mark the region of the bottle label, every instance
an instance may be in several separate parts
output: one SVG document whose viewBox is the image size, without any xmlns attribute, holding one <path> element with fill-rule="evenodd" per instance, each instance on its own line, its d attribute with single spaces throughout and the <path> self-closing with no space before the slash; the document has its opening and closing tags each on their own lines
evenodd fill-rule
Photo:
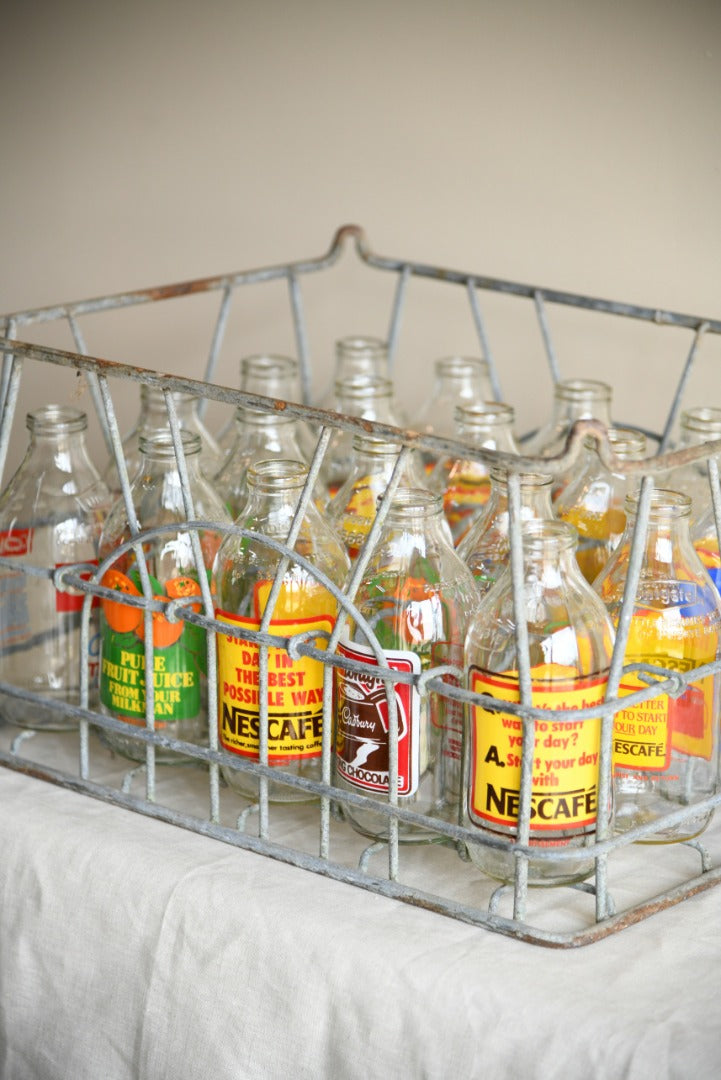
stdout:
<svg viewBox="0 0 721 1080">
<path fill-rule="evenodd" d="M 364 792 L 388 794 L 389 790 L 389 723 L 387 686 L 392 686 L 395 697 L 398 732 L 398 795 L 412 795 L 417 791 L 421 771 L 420 696 L 416 687 L 402 683 L 390 684 L 370 674 L 352 672 L 337 668 L 335 673 L 336 767 L 339 774 L 350 784 Z M 396 650 L 384 650 L 384 659 L 391 670 L 414 674 L 421 672 L 421 659 L 416 653 Z M 368 646 L 347 641 L 339 642 L 338 651 L 340 656 L 378 667 L 375 655 Z"/>
<path fill-rule="evenodd" d="M 375 517 L 377 496 L 382 493 L 379 489 L 379 478 L 368 476 L 361 479 L 354 485 L 351 495 L 340 522 L 341 535 L 350 558 L 354 560 L 358 556 L 362 542 L 369 532 Z"/>
<path fill-rule="evenodd" d="M 695 549 L 702 563 L 707 571 L 718 591 L 721 592 L 721 559 L 719 555 L 717 543 L 713 539 L 709 538 L 696 544 Z"/>
<path fill-rule="evenodd" d="M 554 833 L 587 828 L 595 823 L 597 812 L 597 793 L 601 724 L 600 717 L 564 723 L 561 719 L 536 720 L 531 795 L 531 828 L 547 837 Z M 471 728 L 470 817 L 476 823 L 515 827 L 518 818 L 524 724 L 517 716 L 503 711 L 493 712 L 480 705 L 473 705 Z M 533 707 L 542 709 L 563 710 L 592 707 L 603 702 L 607 683 L 607 671 L 586 677 L 574 677 L 569 669 L 556 664 L 543 664 L 531 670 Z M 517 673 L 492 673 L 472 666 L 469 673 L 471 690 L 515 703 L 521 700 Z"/>
<path fill-rule="evenodd" d="M 308 656 L 293 660 L 283 648 L 268 647 L 268 762 L 274 765 L 318 757 L 322 748 L 323 690 L 324 664 Z M 230 625 L 231 634 L 217 634 L 219 701 L 219 743 L 227 751 L 257 760 L 259 755 L 260 695 L 259 646 L 245 637 L 244 632 L 260 630 L 261 619 L 238 616 L 218 609 L 215 618 Z M 331 632 L 335 621 L 334 615 L 326 613 L 303 618 L 272 618 L 269 627 L 270 634 L 286 637 L 312 630 Z M 262 593 L 256 585 L 256 606 L 261 595 L 266 597 L 271 585 L 264 583 Z M 323 593 L 325 608 L 329 607 L 330 597 L 326 590 L 317 590 Z M 313 643 L 319 648 L 323 647 L 325 639 L 320 637 Z M 282 594 L 276 612 L 283 610 Z"/>
<path fill-rule="evenodd" d="M 100 697 L 102 704 L 123 720 L 139 725 L 145 724 L 145 622 L 143 609 L 123 602 L 120 597 L 124 595 L 141 596 L 137 571 L 132 571 L 127 575 L 111 568 L 103 577 L 101 584 L 118 592 L 118 600 L 103 599 L 101 603 L 101 642 Z M 160 612 L 152 612 L 154 713 L 156 730 L 160 730 L 171 722 L 192 719 L 202 710 L 201 685 L 207 673 L 206 637 L 203 629 L 179 619 L 173 623 Z M 165 589 L 151 576 L 155 600 L 169 600 L 191 595 L 200 595 L 200 586 L 191 577 L 180 576 L 166 582 Z M 194 608 L 200 610 L 200 602 Z"/>
<path fill-rule="evenodd" d="M 713 716 L 714 678 L 709 676 L 688 686 L 684 693 L 676 699 L 661 695 L 619 711 L 614 718 L 613 762 L 615 767 L 636 772 L 661 773 L 669 769 L 672 750 L 685 754 L 710 760 L 713 747 Z M 641 662 L 659 666 L 675 671 L 685 672 L 705 661 L 680 658 L 657 652 L 652 655 L 626 657 L 626 662 Z M 619 688 L 620 696 L 648 688 L 648 683 L 632 673 L 624 676 Z"/>
<path fill-rule="evenodd" d="M 82 610 L 85 594 L 81 591 L 71 587 L 64 589 L 56 589 L 55 597 L 56 613 L 76 613 Z M 82 571 L 79 576 L 84 580 L 89 580 L 92 576 L 92 571 Z M 91 604 L 91 610 L 99 607 L 99 597 L 93 597 Z M 69 566 L 76 565 L 73 563 L 55 563 L 56 570 Z M 97 566 L 97 560 L 89 559 L 84 562 Z"/>
<path fill-rule="evenodd" d="M 11 557 L 24 556 L 30 554 L 32 547 L 33 534 L 34 530 L 31 528 L 23 528 L 19 529 L 5 530 L 0 531 L 0 556 L 5 557 Z"/>
</svg>

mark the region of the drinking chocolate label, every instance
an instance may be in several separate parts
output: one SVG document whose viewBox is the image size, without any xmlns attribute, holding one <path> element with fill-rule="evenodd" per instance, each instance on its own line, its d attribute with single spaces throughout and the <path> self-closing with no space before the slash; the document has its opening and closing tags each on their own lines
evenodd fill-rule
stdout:
<svg viewBox="0 0 721 1080">
<path fill-rule="evenodd" d="M 395 698 L 398 734 L 398 795 L 413 795 L 418 788 L 421 762 L 420 729 L 420 702 L 418 690 L 413 685 L 401 683 L 389 684 L 371 674 L 352 672 L 337 668 L 335 673 L 336 765 L 339 774 L 349 783 L 365 792 L 389 793 L 389 711 L 387 686 L 392 685 Z M 385 650 L 385 661 L 392 670 L 410 673 L 420 673 L 421 659 L 413 652 Z M 345 641 L 338 645 L 338 655 L 374 666 L 378 664 L 371 649 L 366 646 Z"/>
<path fill-rule="evenodd" d="M 601 724 L 599 717 L 566 722 L 550 716 L 548 721 L 536 721 L 535 730 L 531 800 L 531 828 L 547 834 L 572 828 L 584 828 L 595 824 L 597 812 L 597 790 Z M 471 752 L 470 816 L 476 823 L 515 827 L 518 818 L 523 740 L 523 722 L 516 716 L 504 711 L 494 712 L 475 704 L 472 708 Z M 532 669 L 532 703 L 535 708 L 558 710 L 588 708 L 603 702 L 607 683 L 607 671 L 587 678 L 569 677 L 568 669 L 549 663 Z M 499 674 L 472 667 L 470 671 L 470 690 L 515 703 L 521 700 L 517 673 Z"/>
<path fill-rule="evenodd" d="M 323 680 L 324 664 L 307 656 L 295 660 L 282 648 L 269 647 L 267 704 L 268 720 L 268 761 L 274 765 L 320 756 L 322 747 Z M 217 634 L 219 696 L 218 707 L 219 743 L 227 751 L 258 760 L 260 723 L 260 685 L 259 646 L 245 637 L 243 632 L 260 630 L 260 620 L 233 615 L 218 609 L 215 618 L 229 624 L 229 634 Z M 269 633 L 284 637 L 315 630 L 331 633 L 335 620 L 331 614 L 315 614 L 308 618 L 270 620 Z M 323 647 L 324 638 L 315 641 L 318 648 Z M 330 599 L 324 589 L 326 604 Z"/>
</svg>

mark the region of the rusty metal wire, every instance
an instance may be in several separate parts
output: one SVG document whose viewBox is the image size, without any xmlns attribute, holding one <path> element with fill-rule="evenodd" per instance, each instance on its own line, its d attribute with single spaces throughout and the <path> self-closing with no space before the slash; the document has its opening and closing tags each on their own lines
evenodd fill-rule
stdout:
<svg viewBox="0 0 721 1080">
<path fill-rule="evenodd" d="M 717 463 L 721 440 L 671 453 L 665 451 L 703 336 L 721 333 L 721 321 L 624 304 L 374 255 L 357 225 L 339 229 L 328 252 L 320 258 L 20 312 L 4 316 L 0 430 L 0 476 L 6 460 L 25 360 L 72 369 L 88 376 L 96 412 L 117 467 L 132 534 L 126 546 L 137 554 L 143 595 L 127 600 L 145 611 L 146 670 L 153 670 L 152 612 L 162 608 L 153 597 L 142 545 L 164 529 L 141 530 L 134 511 L 111 383 L 126 379 L 163 390 L 180 476 L 188 478 L 173 392 L 191 393 L 203 401 L 284 413 L 304 421 L 319 432 L 315 454 L 287 541 L 283 545 L 234 525 L 221 528 L 268 545 L 281 557 L 262 625 L 243 635 L 258 645 L 261 658 L 260 712 L 261 754 L 257 764 L 220 750 L 212 720 L 208 747 L 191 746 L 155 730 L 152 685 L 146 695 L 146 727 L 133 727 L 91 709 L 88 669 L 83 665 L 80 708 L 57 704 L 58 712 L 78 718 L 78 768 L 76 774 L 37 764 L 19 754 L 28 737 L 24 733 L 0 759 L 4 766 L 327 876 L 527 941 L 556 946 L 587 944 L 720 882 L 721 874 L 701 844 L 692 844 L 700 858 L 700 872 L 670 890 L 617 912 L 607 882 L 608 859 L 659 829 L 720 805 L 721 792 L 692 807 L 673 810 L 661 821 L 614 836 L 607 811 L 611 782 L 611 734 L 631 613 L 655 476 L 664 470 L 693 462 L 707 462 L 711 495 L 721 536 L 721 493 Z M 309 347 L 301 285 L 304 276 L 330 270 L 349 239 L 367 268 L 397 275 L 388 335 L 390 357 L 395 353 L 409 279 L 419 277 L 465 289 L 483 352 L 489 363 L 494 390 L 500 397 L 500 381 L 490 353 L 478 293 L 493 291 L 533 301 L 553 380 L 560 375 L 545 306 L 555 304 L 692 331 L 695 337 L 684 362 L 661 438 L 662 453 L 640 462 L 616 459 L 603 424 L 579 420 L 569 435 L 563 452 L 542 462 L 542 471 L 560 475 L 577 459 L 585 440 L 592 436 L 604 463 L 615 471 L 644 477 L 627 585 L 604 705 L 564 711 L 553 718 L 569 723 L 603 717 L 596 837 L 583 852 L 596 860 L 594 880 L 573 890 L 588 894 L 594 906 L 582 931 L 547 930 L 528 921 L 528 860 L 577 858 L 577 850 L 541 850 L 530 842 L 531 768 L 535 723 L 550 714 L 532 706 L 528 646 L 524 618 L 516 619 L 521 691 L 520 703 L 500 702 L 446 681 L 450 674 L 461 684 L 465 673 L 447 665 L 411 677 L 389 669 L 377 637 L 355 607 L 354 597 L 408 456 L 415 449 L 503 466 L 509 475 L 510 561 L 516 607 L 521 612 L 523 588 L 520 530 L 520 473 L 539 470 L 540 459 L 470 447 L 462 442 L 341 415 L 308 404 L 310 390 Z M 394 684 L 413 680 L 423 692 L 515 714 L 523 723 L 524 742 L 517 841 L 486 839 L 460 825 L 426 817 L 402 806 L 393 787 L 387 804 L 333 786 L 331 772 L 333 718 L 330 685 L 334 666 L 363 672 L 363 664 L 338 656 L 336 649 L 346 617 L 361 626 L 378 663 L 372 675 L 385 681 L 390 717 L 390 775 L 397 775 L 398 755 Z M 394 475 L 379 504 L 377 517 L 344 589 L 337 588 L 294 550 L 294 540 L 335 429 L 375 436 L 400 444 Z M 85 316 L 205 292 L 220 292 L 221 302 L 211 333 L 205 377 L 200 381 L 88 355 L 79 320 Z M 233 298 L 240 287 L 285 279 L 306 403 L 280 401 L 222 386 L 213 381 Z M 284 647 L 293 657 L 310 656 L 325 665 L 322 782 L 286 774 L 268 762 L 267 653 L 269 647 Z M 484 844 L 515 853 L 516 874 L 513 886 L 495 891 L 488 905 L 476 907 L 402 882 L 398 825 L 419 825 L 463 854 L 466 844 Z M 282 639 L 269 632 L 284 567 L 293 561 L 307 568 L 336 599 L 340 617 L 322 650 L 301 634 Z M 119 790 L 92 779 L 89 750 L 90 733 L 101 729 L 129 735 L 145 747 L 145 798 L 130 795 L 128 781 Z M 341 825 L 343 806 L 367 808 L 389 820 L 386 876 L 369 873 L 368 864 L 378 845 L 370 845 L 356 869 L 330 857 L 330 833 Z M 158 803 L 155 748 L 171 749 L 203 764 L 208 770 L 208 812 L 194 817 Z M 318 797 L 318 855 L 272 841 L 269 780 Z M 215 632 L 227 632 L 227 624 L 215 620 L 198 539 L 199 531 L 214 523 L 196 520 L 187 482 L 185 512 L 203 592 L 200 612 L 179 600 L 162 606 L 167 618 L 186 620 L 208 631 L 208 716 L 217 715 Z M 248 831 L 249 812 L 241 813 L 242 827 L 232 829 L 220 823 L 220 765 L 254 774 L 259 780 L 257 837 Z M 99 583 L 111 559 L 97 566 L 63 567 L 61 571 L 27 570 L 83 592 L 81 655 L 86 655 L 92 600 L 113 595 Z M 665 693 L 676 697 L 695 679 L 721 671 L 721 660 L 684 674 L 651 668 L 656 680 L 623 699 L 625 707 Z M 77 353 L 16 340 L 22 327 L 56 321 L 70 325 Z M 2 682 L 0 692 L 32 703 L 46 700 Z M 514 914 L 506 919 L 497 914 L 500 897 L 511 888 Z M 557 889 L 559 911 L 567 890 Z M 459 873 L 471 872 L 459 858 Z"/>
</svg>

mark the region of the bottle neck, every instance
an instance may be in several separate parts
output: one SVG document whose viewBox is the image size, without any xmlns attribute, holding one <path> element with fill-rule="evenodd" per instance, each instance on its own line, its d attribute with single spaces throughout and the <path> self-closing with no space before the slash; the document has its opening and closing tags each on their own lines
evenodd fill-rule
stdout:
<svg viewBox="0 0 721 1080">
<path fill-rule="evenodd" d="M 553 422 L 558 425 L 569 426 L 577 420 L 584 419 L 596 419 L 608 427 L 612 424 L 610 412 L 611 392 L 607 384 L 590 380 L 570 380 L 557 385 L 554 400 Z"/>
</svg>

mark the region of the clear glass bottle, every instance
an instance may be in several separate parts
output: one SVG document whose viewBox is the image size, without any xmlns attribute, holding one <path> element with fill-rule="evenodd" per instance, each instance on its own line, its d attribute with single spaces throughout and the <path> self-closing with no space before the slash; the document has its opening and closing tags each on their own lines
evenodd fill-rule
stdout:
<svg viewBox="0 0 721 1080">
<path fill-rule="evenodd" d="M 338 396 L 337 384 L 360 376 L 391 380 L 387 343 L 378 337 L 363 335 L 348 335 L 335 342 L 335 367 L 331 386 L 319 402 L 319 407 L 335 411 L 345 411 Z"/>
<path fill-rule="evenodd" d="M 390 669 L 415 674 L 439 664 L 451 663 L 460 668 L 466 627 L 478 599 L 472 576 L 457 556 L 449 540 L 440 498 L 423 489 L 397 489 L 382 531 L 356 595 L 355 604 L 372 628 Z M 398 732 L 398 804 L 421 813 L 455 821 L 459 820 L 462 710 L 448 698 L 435 693 L 420 693 L 415 685 L 395 683 Z M 389 789 L 388 694 L 382 678 L 335 669 L 336 748 L 334 784 L 387 803 Z M 338 649 L 340 655 L 376 667 L 376 657 L 361 627 L 350 619 Z M 345 816 L 358 832 L 382 841 L 388 837 L 388 819 L 378 813 L 345 806 Z M 404 841 L 425 842 L 438 838 L 433 833 L 400 823 L 399 838 Z"/>
<path fill-rule="evenodd" d="M 293 357 L 277 354 L 258 354 L 241 358 L 239 386 L 240 391 L 293 402 L 302 402 L 302 397 L 298 362 Z M 217 441 L 223 460 L 232 449 L 237 439 L 238 429 L 238 417 L 236 411 L 219 432 Z"/>
<path fill-rule="evenodd" d="M 342 539 L 351 560 L 355 559 L 375 520 L 377 503 L 387 487 L 401 448 L 400 444 L 386 442 L 356 434 L 353 438 L 353 460 L 350 474 L 335 496 L 327 506 L 327 517 Z M 400 486 L 411 487 L 424 487 L 424 475 L 422 467 L 413 453 L 400 479 Z"/>
<path fill-rule="evenodd" d="M 247 472 L 250 465 L 258 461 L 279 458 L 304 461 L 305 457 L 299 443 L 297 422 L 294 417 L 278 412 L 267 413 L 241 406 L 236 411 L 236 438 L 224 464 L 214 478 L 213 484 L 234 519 L 248 502 Z"/>
<path fill-rule="evenodd" d="M 456 546 L 461 541 L 485 507 L 491 492 L 491 465 L 469 457 L 457 460 L 446 458 L 439 461 L 431 475 L 430 487 L 443 493 L 444 510 Z M 488 449 L 513 454 L 519 453 L 513 430 L 515 415 L 513 408 L 505 403 L 492 402 L 487 404 L 458 407 L 456 411 L 456 433 L 458 438 L 479 449 Z"/>
<path fill-rule="evenodd" d="M 691 681 L 683 694 L 675 699 L 661 695 L 619 711 L 614 718 L 614 793 L 616 830 L 622 832 L 639 825 L 658 822 L 660 828 L 645 840 L 650 843 L 688 840 L 704 830 L 713 812 L 706 810 L 675 826 L 664 826 L 664 816 L 683 806 L 691 806 L 716 792 L 718 784 L 720 678 L 718 674 Z M 623 665 L 641 663 L 685 673 L 720 657 L 721 599 L 692 546 L 689 531 L 691 502 L 687 495 L 659 488 L 652 492 L 646 540 Z M 594 586 L 617 624 L 620 613 L 640 495 L 631 492 L 626 499 L 627 525 L 621 541 Z M 623 696 L 647 687 L 650 681 L 630 672 L 622 677 L 619 694 Z"/>
<path fill-rule="evenodd" d="M 490 379 L 488 361 L 480 358 L 454 355 L 436 360 L 434 364 L 434 378 L 430 394 L 418 414 L 413 427 L 421 433 L 452 437 L 456 434 L 457 408 L 494 402 L 494 395 Z M 438 456 L 429 450 L 422 450 L 422 454 L 425 470 L 431 473 L 438 461 Z"/>
<path fill-rule="evenodd" d="M 711 506 L 711 496 L 706 458 L 699 461 L 673 469 L 662 477 L 664 487 L 684 492 L 692 499 L 691 519 L 692 523 L 702 518 Z M 701 445 L 709 441 L 721 439 L 721 408 L 701 406 L 684 411 L 681 416 L 679 438 L 677 450 Z"/>
<path fill-rule="evenodd" d="M 219 746 L 250 761 L 259 761 L 259 696 L 260 658 L 258 645 L 243 636 L 247 631 L 258 631 L 282 555 L 261 541 L 229 534 L 218 552 L 213 580 L 217 618 L 229 624 L 229 635 L 218 634 Z M 283 648 L 268 648 L 268 763 L 282 771 L 320 781 L 324 664 L 311 658 L 292 659 Z M 286 542 L 309 469 L 300 461 L 277 459 L 259 462 L 249 467 L 247 477 L 250 499 L 236 524 L 278 542 Z M 296 561 L 287 567 L 267 632 L 285 637 L 308 631 L 331 632 L 337 615 L 337 601 L 321 581 Z M 304 516 L 295 551 L 310 561 L 314 568 L 339 587 L 344 583 L 350 564 L 340 540 L 311 501 Z M 251 800 L 258 797 L 257 777 L 225 767 L 222 772 L 230 787 Z M 273 781 L 267 787 L 272 801 L 298 801 L 309 798 L 305 793 Z M 319 637 L 315 643 L 322 648 L 325 638 Z"/>
<path fill-rule="evenodd" d="M 393 385 L 389 379 L 373 375 L 356 375 L 349 378 L 337 381 L 335 385 L 336 397 L 336 411 L 348 416 L 400 426 L 393 399 Z M 329 492 L 330 499 L 334 497 L 349 475 L 353 461 L 352 433 L 336 428 L 331 438 L 321 469 L 321 477 Z"/>
<path fill-rule="evenodd" d="M 576 556 L 584 577 L 591 584 L 602 570 L 611 554 L 618 545 L 625 528 L 625 496 L 640 485 L 640 475 L 610 472 L 598 456 L 596 440 L 591 438 L 586 441 L 586 457 L 577 476 L 571 479 L 554 503 L 556 516 L 574 525 L 580 535 Z M 612 428 L 608 432 L 608 439 L 614 453 L 620 460 L 642 460 L 646 453 L 646 436 L 641 432 L 630 429 Z"/>
<path fill-rule="evenodd" d="M 614 638 L 613 625 L 604 607 L 581 574 L 575 559 L 576 532 L 565 522 L 533 520 L 523 524 L 524 591 L 523 602 L 528 632 L 532 706 L 539 709 L 560 710 L 591 707 L 604 701 Z M 594 863 L 582 850 L 594 841 L 598 809 L 598 766 L 602 721 L 597 717 L 563 723 L 563 712 L 554 711 L 547 721 L 535 721 L 530 843 L 541 851 L 579 850 L 578 858 L 529 858 L 528 879 L 530 885 L 559 885 L 581 880 L 593 871 Z M 513 712 L 491 711 L 475 704 L 468 709 L 468 751 L 466 757 L 466 807 L 468 827 L 478 828 L 488 839 L 517 839 L 524 724 Z M 493 588 L 484 597 L 469 630 L 464 651 L 469 690 L 513 703 L 520 702 L 519 674 L 511 571 L 508 566 Z M 494 879 L 513 882 L 516 861 L 511 851 L 470 843 L 467 847 L 472 862 Z"/>
<path fill-rule="evenodd" d="M 0 567 L 0 679 L 16 687 L 42 695 L 50 702 L 79 705 L 81 665 L 88 664 L 92 704 L 98 665 L 97 611 L 91 612 L 88 656 L 80 655 L 80 633 L 83 592 L 70 588 L 56 588 L 51 578 L 24 574 L 22 567 L 56 570 L 73 564 L 97 564 L 98 544 L 103 518 L 108 509 L 109 493 L 89 457 L 85 443 L 87 416 L 77 409 L 52 403 L 26 415 L 30 443 L 19 467 L 0 497 L 0 555 L 10 562 Z M 20 726 L 33 729 L 65 730 L 77 727 L 77 722 L 48 707 L 34 706 L 16 698 L 0 694 L 0 715 Z"/>
<path fill-rule="evenodd" d="M 202 594 L 185 511 L 182 483 L 169 431 L 140 437 L 141 467 L 130 487 L 140 531 L 166 525 L 173 528 L 142 542 L 154 600 L 163 602 Z M 142 596 L 143 590 L 136 557 L 132 548 L 115 557 L 103 575 L 102 584 L 118 592 L 118 600 L 102 600 L 100 623 L 101 641 L 100 710 L 135 727 L 144 727 L 146 706 L 145 651 L 146 622 L 142 608 L 121 601 L 122 595 Z M 152 613 L 154 717 L 155 730 L 198 746 L 208 742 L 206 631 L 182 619 L 172 621 L 160 612 Z M 207 578 L 230 518 L 221 500 L 200 469 L 201 445 L 199 435 L 183 430 L 181 434 L 195 519 L 218 524 L 218 528 L 197 530 Z M 100 558 L 104 560 L 132 537 L 123 498 L 117 500 L 107 517 L 100 542 Z M 145 760 L 144 744 L 132 737 L 104 731 L 101 738 L 113 749 L 132 760 Z M 156 746 L 156 761 L 175 764 L 183 760 L 181 755 Z"/>
<path fill-rule="evenodd" d="M 509 530 L 508 477 L 505 469 L 497 468 L 491 471 L 491 495 L 479 517 L 457 547 L 458 555 L 472 572 L 481 596 L 485 595 L 508 563 L 509 545 Z M 542 474 L 520 474 L 521 521 L 553 519 L 554 513 L 551 499 L 552 477 Z"/>
<path fill-rule="evenodd" d="M 555 384 L 553 410 L 551 420 L 531 437 L 522 441 L 521 451 L 524 455 L 546 457 L 552 457 L 562 452 L 571 427 L 579 419 L 596 419 L 608 428 L 612 426 L 610 411 L 612 394 L 611 386 L 603 382 L 589 379 L 566 379 Z M 577 465 L 567 473 L 558 475 L 554 484 L 554 497 L 558 496 L 577 470 Z"/>
<path fill-rule="evenodd" d="M 168 432 L 170 428 L 165 398 L 163 391 L 145 384 L 140 385 L 140 411 L 135 426 L 123 439 L 122 445 L 129 478 L 132 483 L 141 465 L 142 453 L 139 441 L 160 432 Z M 173 399 L 180 427 L 197 435 L 200 440 L 200 464 L 205 475 L 211 478 L 221 465 L 222 454 L 218 446 L 199 418 L 197 411 L 198 398 L 193 395 L 181 392 L 173 392 Z M 103 477 L 113 494 L 118 495 L 120 491 L 120 483 L 114 458 L 112 455 L 103 472 Z"/>
</svg>

